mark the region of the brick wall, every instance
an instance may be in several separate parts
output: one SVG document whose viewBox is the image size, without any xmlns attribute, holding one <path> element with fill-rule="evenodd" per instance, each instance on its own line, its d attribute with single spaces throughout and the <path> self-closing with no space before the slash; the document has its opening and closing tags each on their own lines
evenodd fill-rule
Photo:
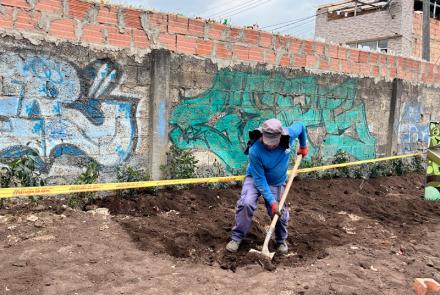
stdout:
<svg viewBox="0 0 440 295">
<path fill-rule="evenodd" d="M 437 63 L 439 59 L 440 55 L 440 21 L 432 18 L 430 20 L 430 59 L 432 63 Z M 421 58 L 422 56 L 422 28 L 423 14 L 419 12 L 415 12 L 413 18 L 413 33 L 412 31 L 413 40 L 412 53 L 414 57 Z"/>
<path fill-rule="evenodd" d="M 39 152 L 41 168 L 55 182 L 64 182 L 74 179 L 92 159 L 100 165 L 102 181 L 114 179 L 116 169 L 124 164 L 147 170 L 153 178 L 162 178 L 160 166 L 166 163 L 166 152 L 170 144 L 194 151 L 202 163 L 222 163 L 230 172 L 240 170 L 247 160 L 243 152 L 249 132 L 267 118 L 278 117 L 286 126 L 301 120 L 307 127 L 310 155 L 319 155 L 328 162 L 340 148 L 357 159 L 366 159 L 415 150 L 427 143 L 427 121 L 439 119 L 440 102 L 438 98 L 440 72 L 437 65 L 397 56 L 361 51 L 329 44 L 276 35 L 251 29 L 230 27 L 215 23 L 172 15 L 68 0 L 20 1 L 0 1 L 0 158 L 20 156 L 30 150 Z"/>
<path fill-rule="evenodd" d="M 276 66 L 300 68 L 304 67 L 312 71 L 345 73 L 354 76 L 366 76 L 388 79 L 398 78 L 418 82 L 433 83 L 440 80 L 440 66 L 407 58 L 350 49 L 329 44 L 276 35 L 266 32 L 243 28 L 231 27 L 198 19 L 194 19 L 168 14 L 119 7 L 94 4 L 77 0 L 37 0 L 33 3 L 22 0 L 1 0 L 2 12 L 0 16 L 0 28 L 8 32 L 18 32 L 36 37 L 64 39 L 74 43 L 92 44 L 98 46 L 135 51 L 149 50 L 155 48 L 162 48 L 177 52 L 210 58 L 223 64 L 231 65 L 243 62 L 248 63 L 265 63 Z"/>
</svg>

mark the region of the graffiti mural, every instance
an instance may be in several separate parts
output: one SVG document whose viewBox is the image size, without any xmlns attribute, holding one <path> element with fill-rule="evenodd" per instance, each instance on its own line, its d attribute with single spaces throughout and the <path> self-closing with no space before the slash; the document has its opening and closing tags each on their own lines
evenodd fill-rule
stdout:
<svg viewBox="0 0 440 295">
<path fill-rule="evenodd" d="M 0 66 L 3 85 L 0 101 L 0 158 L 20 156 L 30 148 L 38 151 L 45 168 L 48 168 L 54 159 L 64 154 L 89 157 L 101 165 L 112 166 L 126 160 L 134 148 L 137 129 L 134 114 L 138 100 L 121 95 L 114 95 L 113 93 L 118 84 L 122 74 L 120 69 L 110 61 L 100 60 L 82 69 L 77 69 L 71 64 L 55 57 L 30 54 L 2 53 L 0 57 Z"/>
<path fill-rule="evenodd" d="M 218 72 L 214 78 L 212 87 L 196 97 L 180 99 L 180 104 L 174 107 L 170 120 L 171 130 L 169 134 L 171 141 L 180 148 L 210 151 L 223 161 L 227 169 L 239 169 L 247 159 L 243 153 L 248 137 L 248 133 L 266 119 L 275 117 L 282 121 L 285 126 L 301 120 L 306 125 L 309 137 L 310 155 L 319 154 L 325 159 L 331 158 L 339 148 L 357 159 L 375 158 L 376 139 L 369 133 L 364 102 L 357 100 L 357 82 L 353 79 L 348 79 L 336 86 L 331 87 L 318 84 L 316 77 L 312 76 L 287 78 L 280 73 L 267 72 L 257 73 L 240 72 L 225 69 Z"/>
<path fill-rule="evenodd" d="M 420 149 L 426 148 L 429 140 L 429 136 L 428 123 L 424 121 L 422 104 L 415 100 L 413 100 L 408 102 L 404 103 L 399 124 L 398 130 L 399 134 L 399 144 L 401 153 L 414 151 Z"/>
<path fill-rule="evenodd" d="M 429 126 L 430 137 L 429 142 L 428 157 L 427 174 L 427 178 L 425 190 L 425 199 L 430 200 L 436 200 L 440 201 L 440 122 L 431 122 Z"/>
</svg>

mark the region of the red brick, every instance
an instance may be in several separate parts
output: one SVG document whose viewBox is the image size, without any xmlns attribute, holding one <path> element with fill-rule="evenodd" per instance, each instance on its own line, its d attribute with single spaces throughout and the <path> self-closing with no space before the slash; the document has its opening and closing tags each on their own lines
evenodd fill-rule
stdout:
<svg viewBox="0 0 440 295">
<path fill-rule="evenodd" d="M 147 35 L 146 35 L 145 31 L 138 29 L 133 29 L 132 34 L 133 34 L 134 44 L 135 47 L 141 49 L 146 49 L 150 47 L 150 42 Z"/>
<path fill-rule="evenodd" d="M 214 40 L 222 40 L 222 35 L 226 27 L 223 25 L 215 23 L 210 23 L 209 26 L 209 34 L 208 32 L 209 38 L 210 38 Z"/>
<path fill-rule="evenodd" d="M 168 28 L 168 17 L 166 14 L 151 12 L 149 12 L 147 16 L 148 21 L 150 26 L 155 29 L 157 30 L 157 29 L 161 32 L 167 32 Z"/>
<path fill-rule="evenodd" d="M 188 18 L 178 16 L 174 15 L 169 15 L 168 18 L 168 32 L 170 33 L 187 34 L 188 30 Z"/>
<path fill-rule="evenodd" d="M 259 32 L 251 29 L 245 29 L 244 32 L 244 41 L 246 44 L 253 45 L 258 45 L 258 42 Z"/>
<path fill-rule="evenodd" d="M 309 41 L 304 41 L 304 54 L 307 55 L 313 55 L 314 53 L 313 46 L 313 42 Z"/>
<path fill-rule="evenodd" d="M 339 64 L 340 60 L 336 58 L 332 58 L 330 61 L 329 66 L 330 70 L 336 72 L 340 71 L 339 70 Z"/>
<path fill-rule="evenodd" d="M 93 4 L 79 0 L 68 0 L 68 12 L 69 16 L 71 16 L 77 19 L 83 19 L 85 15 L 86 15 L 90 8 L 92 8 Z"/>
<path fill-rule="evenodd" d="M 388 62 L 388 66 L 392 66 L 392 67 L 396 66 L 396 59 L 397 61 L 396 57 L 395 57 L 391 55 L 387 55 Z"/>
<path fill-rule="evenodd" d="M 118 29 L 117 28 L 109 27 L 107 25 L 108 37 L 108 41 L 110 45 L 119 47 L 123 48 L 127 48 L 130 47 L 131 41 L 131 36 L 128 32 L 120 33 Z"/>
<path fill-rule="evenodd" d="M 328 46 L 329 56 L 332 58 L 338 58 L 338 49 L 339 47 L 334 45 L 330 45 Z"/>
<path fill-rule="evenodd" d="M 142 29 L 141 18 L 140 14 L 141 12 L 137 10 L 131 9 L 126 9 L 124 12 L 124 20 L 126 27 L 132 28 L 140 30 Z"/>
<path fill-rule="evenodd" d="M 346 50 L 349 52 L 350 56 L 350 61 L 356 63 L 360 62 L 359 61 L 359 53 L 361 53 L 357 50 L 350 49 Z"/>
<path fill-rule="evenodd" d="M 319 69 L 324 70 L 329 70 L 329 63 L 326 59 L 322 58 L 323 59 L 320 59 L 319 65 Z"/>
<path fill-rule="evenodd" d="M 360 51 L 359 54 L 359 63 L 368 63 L 369 61 L 369 54 L 368 52 Z"/>
<path fill-rule="evenodd" d="M 81 41 L 86 42 L 100 44 L 104 44 L 104 40 L 102 31 L 103 25 L 85 24 L 83 27 L 81 38 Z"/>
<path fill-rule="evenodd" d="M 290 65 L 290 60 L 289 56 L 285 55 L 283 55 L 280 60 L 280 64 L 281 66 L 285 66 L 286 67 Z"/>
<path fill-rule="evenodd" d="M 347 58 L 347 51 L 346 49 L 342 47 L 338 47 L 338 54 L 337 58 L 342 60 L 346 60 Z"/>
<path fill-rule="evenodd" d="M 1 0 L 0 2 L 2 5 L 15 7 L 22 8 L 29 8 L 29 5 L 26 0 Z"/>
<path fill-rule="evenodd" d="M 340 60 L 340 62 L 341 72 L 346 73 L 350 73 L 350 63 L 345 60 Z"/>
<path fill-rule="evenodd" d="M 379 66 L 375 65 L 373 65 L 371 69 L 372 74 L 374 77 L 378 77 L 380 72 L 379 70 Z"/>
<path fill-rule="evenodd" d="M 254 61 L 260 62 L 264 62 L 264 49 L 260 48 L 250 48 L 249 51 L 249 60 Z"/>
<path fill-rule="evenodd" d="M 37 11 L 31 12 L 26 11 L 22 9 L 18 10 L 15 22 L 15 28 L 19 30 L 32 30 L 36 29 L 36 26 L 40 17 L 41 13 Z"/>
<path fill-rule="evenodd" d="M 302 40 L 296 39 L 297 38 L 292 38 L 291 41 L 291 45 L 289 49 L 289 52 L 296 54 L 300 53 L 300 52 L 302 45 Z"/>
<path fill-rule="evenodd" d="M 377 64 L 379 58 L 379 54 L 377 53 L 371 52 L 370 55 L 369 63 L 372 64 Z"/>
<path fill-rule="evenodd" d="M 265 58 L 264 62 L 268 64 L 275 64 L 276 58 L 276 56 L 274 50 L 268 49 L 266 49 L 264 53 Z"/>
<path fill-rule="evenodd" d="M 293 66 L 298 67 L 306 67 L 306 57 L 303 55 L 295 55 L 294 57 Z"/>
<path fill-rule="evenodd" d="M 360 66 L 360 72 L 362 75 L 369 76 L 371 75 L 370 69 L 370 65 L 367 63 L 361 63 Z"/>
<path fill-rule="evenodd" d="M 99 11 L 97 17 L 97 22 L 100 23 L 114 25 L 118 24 L 117 23 L 117 9 L 116 7 L 106 6 L 100 6 Z"/>
<path fill-rule="evenodd" d="M 205 25 L 205 21 L 199 20 L 189 19 L 188 30 L 188 34 L 191 36 L 200 37 L 204 37 Z"/>
<path fill-rule="evenodd" d="M 13 8 L 9 7 L 4 7 L 3 13 L 0 14 L 0 28 L 11 29 L 13 28 L 13 21 L 12 14 Z"/>
<path fill-rule="evenodd" d="M 233 54 L 234 58 L 245 61 L 249 60 L 249 48 L 243 46 L 237 45 L 235 47 L 234 45 Z"/>
<path fill-rule="evenodd" d="M 306 58 L 306 67 L 309 68 L 315 68 L 318 60 L 316 56 L 312 55 L 307 55 Z"/>
<path fill-rule="evenodd" d="M 176 50 L 177 41 L 176 40 L 176 35 L 172 35 L 167 33 L 161 33 L 159 36 L 159 42 L 164 48 L 172 50 Z"/>
<path fill-rule="evenodd" d="M 360 75 L 361 73 L 361 68 L 359 63 L 355 63 L 351 62 L 350 65 L 349 73 L 356 74 L 356 75 Z"/>
<path fill-rule="evenodd" d="M 387 65 L 387 56 L 384 54 L 380 54 L 379 60 L 380 64 L 385 65 Z"/>
<path fill-rule="evenodd" d="M 211 56 L 214 45 L 213 41 L 209 40 L 202 40 L 198 39 L 197 42 L 196 55 L 205 56 L 205 57 L 209 57 Z"/>
<path fill-rule="evenodd" d="M 389 69 L 390 77 L 393 78 L 397 77 L 397 69 L 394 67 L 392 67 Z"/>
<path fill-rule="evenodd" d="M 288 42 L 289 38 L 285 37 L 286 36 L 275 35 L 275 47 L 277 48 L 281 48 L 286 49 Z"/>
<path fill-rule="evenodd" d="M 177 35 L 177 51 L 179 52 L 191 54 L 196 54 L 197 42 L 197 38 L 184 36 L 180 35 Z"/>
<path fill-rule="evenodd" d="M 319 55 L 324 56 L 324 48 L 325 48 L 324 44 L 316 42 L 315 43 L 315 53 Z"/>
<path fill-rule="evenodd" d="M 230 41 L 235 42 L 239 41 L 243 41 L 242 35 L 242 31 L 243 32 L 241 28 L 230 28 L 230 32 L 229 37 L 230 35 Z"/>
<path fill-rule="evenodd" d="M 76 39 L 75 34 L 75 21 L 71 19 L 58 19 L 60 20 L 55 20 L 50 23 L 49 34 L 49 35 L 63 38 L 67 39 L 74 40 Z"/>
<path fill-rule="evenodd" d="M 63 9 L 61 0 L 38 0 L 38 1 L 35 7 L 35 10 L 42 11 L 57 13 L 61 13 Z"/>
<path fill-rule="evenodd" d="M 269 33 L 265 32 L 260 32 L 260 35 L 259 46 L 266 48 L 270 48 L 272 45 L 273 35 Z"/>
<path fill-rule="evenodd" d="M 217 43 L 216 48 L 216 53 L 217 57 L 225 59 L 231 58 L 232 56 L 232 51 L 227 48 L 224 44 L 221 44 Z"/>
</svg>

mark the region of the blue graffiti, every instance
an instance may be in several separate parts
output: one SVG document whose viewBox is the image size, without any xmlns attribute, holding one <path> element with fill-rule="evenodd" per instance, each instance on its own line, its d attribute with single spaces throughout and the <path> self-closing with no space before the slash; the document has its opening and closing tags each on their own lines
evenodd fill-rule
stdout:
<svg viewBox="0 0 440 295">
<path fill-rule="evenodd" d="M 421 103 L 415 100 L 406 102 L 403 106 L 403 110 L 400 121 L 399 130 L 399 134 L 400 148 L 401 152 L 408 152 L 416 150 L 419 148 L 427 147 L 429 139 L 429 132 L 428 123 L 423 123 L 423 109 Z"/>
<path fill-rule="evenodd" d="M 3 94 L 0 98 L 0 157 L 16 157 L 26 152 L 26 146 L 39 152 L 46 165 L 50 164 L 52 160 L 65 154 L 88 157 L 103 165 L 113 166 L 127 159 L 135 146 L 136 132 L 135 112 L 138 99 L 116 96 L 112 93 L 118 82 L 119 72 L 110 62 L 97 61 L 79 72 L 70 64 L 54 57 L 7 53 L 0 56 L 0 66 L 3 78 Z"/>
</svg>

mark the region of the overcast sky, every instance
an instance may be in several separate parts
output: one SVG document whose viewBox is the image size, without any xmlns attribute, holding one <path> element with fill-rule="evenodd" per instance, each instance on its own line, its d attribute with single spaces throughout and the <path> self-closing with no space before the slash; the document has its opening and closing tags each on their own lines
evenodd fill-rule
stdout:
<svg viewBox="0 0 440 295">
<path fill-rule="evenodd" d="M 128 4 L 139 8 L 150 9 L 166 12 L 178 13 L 190 17 L 200 16 L 206 18 L 211 18 L 217 20 L 227 18 L 232 25 L 242 26 L 249 25 L 258 24 L 260 28 L 270 31 L 274 30 L 284 34 L 290 34 L 305 38 L 313 38 L 314 32 L 314 17 L 306 19 L 300 22 L 290 23 L 289 22 L 312 16 L 316 13 L 316 8 L 320 5 L 339 1 L 323 0 L 209 0 L 211 1 L 203 0 L 110 0 L 111 2 L 116 3 Z M 284 23 L 277 26 L 271 26 L 280 23 Z M 271 27 L 264 28 L 266 25 Z"/>
</svg>

